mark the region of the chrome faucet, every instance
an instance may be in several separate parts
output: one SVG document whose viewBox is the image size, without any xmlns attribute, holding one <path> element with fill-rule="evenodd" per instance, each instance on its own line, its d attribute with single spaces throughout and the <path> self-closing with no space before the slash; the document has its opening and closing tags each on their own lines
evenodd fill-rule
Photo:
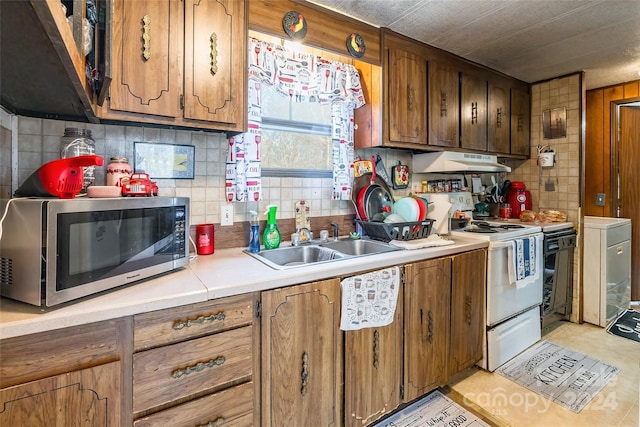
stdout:
<svg viewBox="0 0 640 427">
<path fill-rule="evenodd" d="M 330 224 L 333 228 L 333 238 L 334 240 L 338 240 L 339 232 L 339 226 L 337 223 L 333 222 L 330 223 Z"/>
</svg>

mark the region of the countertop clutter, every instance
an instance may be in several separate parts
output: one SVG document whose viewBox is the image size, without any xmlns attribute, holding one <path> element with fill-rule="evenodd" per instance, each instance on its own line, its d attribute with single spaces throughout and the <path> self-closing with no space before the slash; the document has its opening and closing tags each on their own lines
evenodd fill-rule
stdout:
<svg viewBox="0 0 640 427">
<path fill-rule="evenodd" d="M 4 339 L 24 335 L 106 320 L 230 296 L 282 287 L 340 276 L 345 276 L 369 270 L 445 256 L 487 247 L 487 242 L 455 237 L 455 244 L 411 250 L 404 250 L 341 260 L 331 263 L 328 269 L 326 264 L 311 265 L 285 270 L 274 270 L 243 252 L 244 248 L 221 249 L 209 256 L 196 258 L 187 266 L 178 270 L 54 308 L 41 308 L 4 298 L 0 299 L 0 338 Z"/>
</svg>

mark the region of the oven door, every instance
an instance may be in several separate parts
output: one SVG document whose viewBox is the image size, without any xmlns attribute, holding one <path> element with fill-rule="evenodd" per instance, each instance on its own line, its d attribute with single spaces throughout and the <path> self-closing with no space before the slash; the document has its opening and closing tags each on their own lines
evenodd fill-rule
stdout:
<svg viewBox="0 0 640 427">
<path fill-rule="evenodd" d="M 491 242 L 489 247 L 487 265 L 487 325 L 491 327 L 529 309 L 542 303 L 543 267 L 543 233 L 538 233 L 521 237 L 536 237 L 536 274 L 529 279 L 525 284 L 517 285 L 510 282 L 508 265 L 511 256 L 508 249 L 512 244 L 511 240 L 505 241 Z"/>
</svg>

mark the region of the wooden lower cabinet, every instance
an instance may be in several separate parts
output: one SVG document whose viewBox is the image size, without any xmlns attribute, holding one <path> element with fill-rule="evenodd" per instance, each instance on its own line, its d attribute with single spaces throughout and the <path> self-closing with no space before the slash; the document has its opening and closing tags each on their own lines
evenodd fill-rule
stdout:
<svg viewBox="0 0 640 427">
<path fill-rule="evenodd" d="M 404 311 L 404 401 L 408 402 L 427 393 L 446 382 L 450 324 L 449 320 L 451 273 L 451 258 L 440 258 L 407 265 L 405 270 Z"/>
<path fill-rule="evenodd" d="M 130 391 L 126 380 L 127 364 L 126 360 L 131 340 L 131 324 L 130 318 L 94 323 L 52 331 L 0 340 L 0 426 L 63 427 L 85 425 L 114 427 L 132 424 L 126 397 Z"/>
<path fill-rule="evenodd" d="M 404 308 L 404 401 L 408 402 L 429 392 L 448 381 L 451 376 L 473 365 L 482 359 L 486 278 L 486 251 L 482 249 L 450 256 L 406 265 Z"/>
<path fill-rule="evenodd" d="M 134 352 L 132 365 L 133 388 L 133 414 L 135 426 L 188 426 L 225 425 L 244 426 L 259 425 L 259 401 L 255 400 L 259 389 L 259 370 L 257 341 L 259 337 L 259 326 L 255 324 L 257 294 L 245 294 L 237 296 L 142 314 L 134 316 Z"/>
<path fill-rule="evenodd" d="M 452 256 L 451 299 L 451 329 L 450 334 L 448 375 L 451 376 L 473 365 L 483 358 L 483 341 L 485 324 L 486 250 L 477 250 Z"/>
<path fill-rule="evenodd" d="M 116 427 L 120 425 L 120 401 L 121 395 L 119 362 L 112 362 L 103 365 L 53 376 L 0 390 L 0 400 L 2 408 L 0 412 L 0 426 L 58 427 L 79 426 L 111 426 Z"/>
<path fill-rule="evenodd" d="M 262 380 L 262 426 L 337 426 L 342 425 L 343 335 L 340 329 L 340 286 L 338 278 L 262 292 L 262 367 L 264 374 Z"/>
<path fill-rule="evenodd" d="M 402 354 L 402 335 L 403 329 L 402 312 L 402 287 L 399 295 L 393 323 L 384 327 L 368 328 L 345 332 L 345 426 L 361 426 L 369 424 L 395 409 L 400 403 L 400 389 L 403 363 Z"/>
</svg>

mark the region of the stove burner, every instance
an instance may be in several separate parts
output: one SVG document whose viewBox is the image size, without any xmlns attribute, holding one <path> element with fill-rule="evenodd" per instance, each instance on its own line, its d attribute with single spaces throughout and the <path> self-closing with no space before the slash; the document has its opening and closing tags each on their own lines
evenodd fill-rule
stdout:
<svg viewBox="0 0 640 427">
<path fill-rule="evenodd" d="M 480 221 L 481 222 L 476 221 L 472 221 L 472 224 L 482 228 L 489 229 L 501 229 L 505 230 L 514 229 L 518 229 L 525 228 L 525 226 L 517 224 L 496 224 Z"/>
<path fill-rule="evenodd" d="M 469 228 L 462 230 L 466 232 L 477 233 L 498 233 L 498 231 L 494 229 L 490 228 Z"/>
</svg>

